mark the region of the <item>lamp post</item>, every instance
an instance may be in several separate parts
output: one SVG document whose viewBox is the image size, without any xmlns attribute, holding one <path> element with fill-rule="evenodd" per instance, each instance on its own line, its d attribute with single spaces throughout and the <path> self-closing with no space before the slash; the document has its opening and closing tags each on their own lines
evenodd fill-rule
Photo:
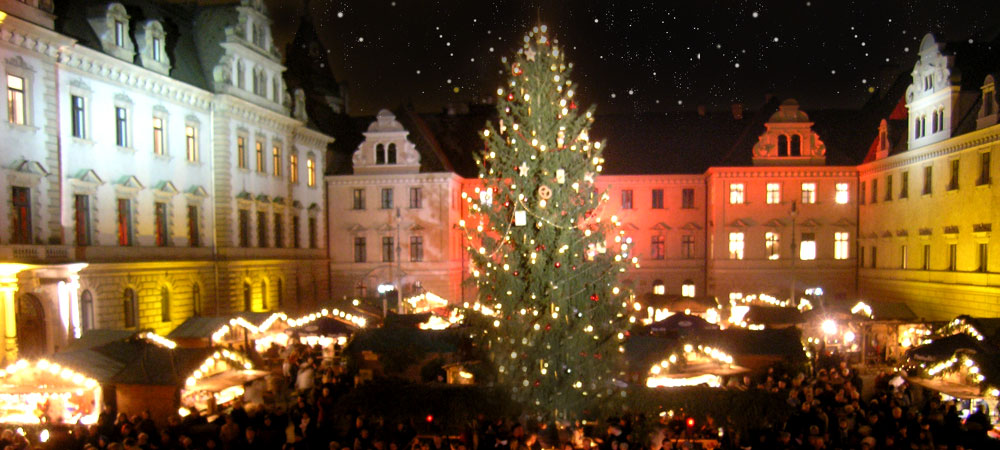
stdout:
<svg viewBox="0 0 1000 450">
<path fill-rule="evenodd" d="M 396 240 L 395 257 L 396 269 L 394 273 L 395 275 L 393 282 L 396 286 L 397 306 L 397 314 L 403 314 L 403 305 L 400 287 L 401 283 L 400 279 L 402 270 L 401 269 L 401 253 L 400 230 L 401 226 L 400 213 L 400 208 L 396 207 Z"/>
<path fill-rule="evenodd" d="M 797 204 L 794 200 L 791 206 L 790 216 L 791 218 L 791 253 L 790 269 L 791 282 L 790 289 L 790 301 L 793 306 L 799 305 L 795 298 L 796 296 L 796 284 L 795 261 L 798 256 L 798 251 L 796 241 L 796 230 Z"/>
</svg>

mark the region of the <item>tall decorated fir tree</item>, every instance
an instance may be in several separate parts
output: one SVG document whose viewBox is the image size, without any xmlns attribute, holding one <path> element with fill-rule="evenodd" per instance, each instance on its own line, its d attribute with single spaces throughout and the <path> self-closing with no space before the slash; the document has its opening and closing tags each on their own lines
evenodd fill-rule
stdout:
<svg viewBox="0 0 1000 450">
<path fill-rule="evenodd" d="M 601 209 L 608 196 L 594 187 L 594 176 L 602 170 L 601 142 L 591 141 L 588 131 L 593 122 L 593 107 L 581 113 L 574 100 L 575 85 L 569 78 L 572 67 L 555 41 L 549 38 L 544 25 L 531 31 L 512 60 L 503 58 L 509 77 L 507 85 L 498 89 L 498 123 L 489 123 L 483 131 L 485 150 L 477 160 L 482 184 L 476 195 L 467 197 L 470 209 L 469 222 L 464 224 L 474 243 L 469 247 L 472 263 L 471 275 L 478 288 L 478 300 L 485 318 L 480 329 L 481 343 L 497 371 L 498 381 L 535 415 L 547 418 L 573 418 L 595 406 L 606 406 L 625 396 L 620 381 L 624 372 L 623 341 L 628 319 L 626 302 L 630 294 L 617 286 L 617 279 L 632 261 L 621 231 L 608 241 L 606 233 L 615 220 L 601 219 Z"/>
</svg>

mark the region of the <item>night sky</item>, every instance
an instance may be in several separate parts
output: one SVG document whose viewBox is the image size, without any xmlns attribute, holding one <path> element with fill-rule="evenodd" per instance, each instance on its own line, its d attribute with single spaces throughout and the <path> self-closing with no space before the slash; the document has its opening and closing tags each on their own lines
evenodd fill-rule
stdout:
<svg viewBox="0 0 1000 450">
<path fill-rule="evenodd" d="M 337 80 L 349 84 L 349 114 L 372 115 L 380 108 L 412 103 L 421 111 L 433 113 L 449 103 L 464 103 L 491 96 L 502 82 L 500 57 L 511 55 L 528 29 L 541 20 L 566 51 L 583 102 L 597 104 L 599 113 L 642 113 L 703 106 L 720 109 L 738 101 L 752 107 L 762 104 L 766 93 L 797 98 L 804 109 L 859 107 L 886 75 L 911 71 L 922 36 L 928 32 L 950 41 L 980 41 L 994 38 L 1000 30 L 1000 6 L 993 2 L 975 0 L 905 1 L 798 0 L 794 1 L 704 1 L 464 0 L 312 0 L 307 7 L 330 53 L 330 62 Z M 275 38 L 282 51 L 291 39 L 305 10 L 303 0 L 266 0 L 274 23 Z"/>
</svg>

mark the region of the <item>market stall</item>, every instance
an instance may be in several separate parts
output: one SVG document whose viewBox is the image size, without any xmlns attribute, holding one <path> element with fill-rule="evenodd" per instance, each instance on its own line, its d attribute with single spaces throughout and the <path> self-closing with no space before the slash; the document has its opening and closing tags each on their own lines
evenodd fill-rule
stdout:
<svg viewBox="0 0 1000 450">
<path fill-rule="evenodd" d="M 34 361 L 20 360 L 4 369 L 0 370 L 0 423 L 19 424 L 36 424 L 75 423 L 94 424 L 101 409 L 101 387 L 95 380 L 72 369 L 44 359 Z"/>
<path fill-rule="evenodd" d="M 899 367 L 906 375 L 906 380 L 912 384 L 923 387 L 939 395 L 945 400 L 953 400 L 958 403 L 960 414 L 963 418 L 983 405 L 988 412 L 992 423 L 997 423 L 999 418 L 997 406 L 1000 395 L 1000 348 L 977 335 L 962 332 L 935 339 L 907 351 L 903 360 Z"/>
<path fill-rule="evenodd" d="M 194 348 L 201 347 L 224 346 L 246 350 L 251 344 L 257 352 L 263 352 L 273 344 L 287 346 L 284 330 L 288 328 L 287 317 L 284 313 L 242 312 L 228 316 L 208 317 L 199 316 L 190 317 L 166 336 L 182 347 Z"/>
</svg>

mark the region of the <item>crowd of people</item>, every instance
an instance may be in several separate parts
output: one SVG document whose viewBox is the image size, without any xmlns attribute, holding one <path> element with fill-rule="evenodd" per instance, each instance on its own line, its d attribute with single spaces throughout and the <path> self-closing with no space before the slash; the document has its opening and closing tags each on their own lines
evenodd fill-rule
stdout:
<svg viewBox="0 0 1000 450">
<path fill-rule="evenodd" d="M 455 428 L 431 430 L 416 417 L 398 423 L 338 410 L 338 398 L 352 388 L 354 381 L 342 378 L 322 349 L 295 345 L 279 355 L 264 355 L 281 361 L 281 369 L 274 368 L 278 383 L 270 383 L 266 399 L 246 402 L 238 400 L 208 417 L 195 410 L 185 417 L 172 416 L 164 423 L 155 423 L 148 412 L 132 416 L 108 410 L 101 414 L 96 424 L 51 426 L 46 443 L 34 443 L 9 428 L 0 432 L 0 450 L 22 450 L 32 448 L 68 450 L 261 450 L 268 449 L 329 450 L 539 450 L 546 447 L 561 450 L 665 450 L 680 448 L 765 449 L 885 449 L 950 450 L 1000 447 L 987 434 L 991 427 L 987 412 L 978 409 L 963 420 L 955 403 L 940 401 L 936 395 L 919 396 L 909 385 L 887 372 L 875 377 L 870 397 L 862 398 L 862 379 L 850 365 L 833 357 L 818 360 L 807 372 L 772 370 L 757 377 L 747 375 L 730 380 L 726 389 L 765 390 L 785 401 L 792 413 L 779 423 L 762 423 L 757 428 L 738 430 L 727 417 L 700 417 L 689 422 L 682 413 L 646 420 L 642 416 L 610 418 L 599 426 L 570 426 L 481 417 Z"/>
</svg>

